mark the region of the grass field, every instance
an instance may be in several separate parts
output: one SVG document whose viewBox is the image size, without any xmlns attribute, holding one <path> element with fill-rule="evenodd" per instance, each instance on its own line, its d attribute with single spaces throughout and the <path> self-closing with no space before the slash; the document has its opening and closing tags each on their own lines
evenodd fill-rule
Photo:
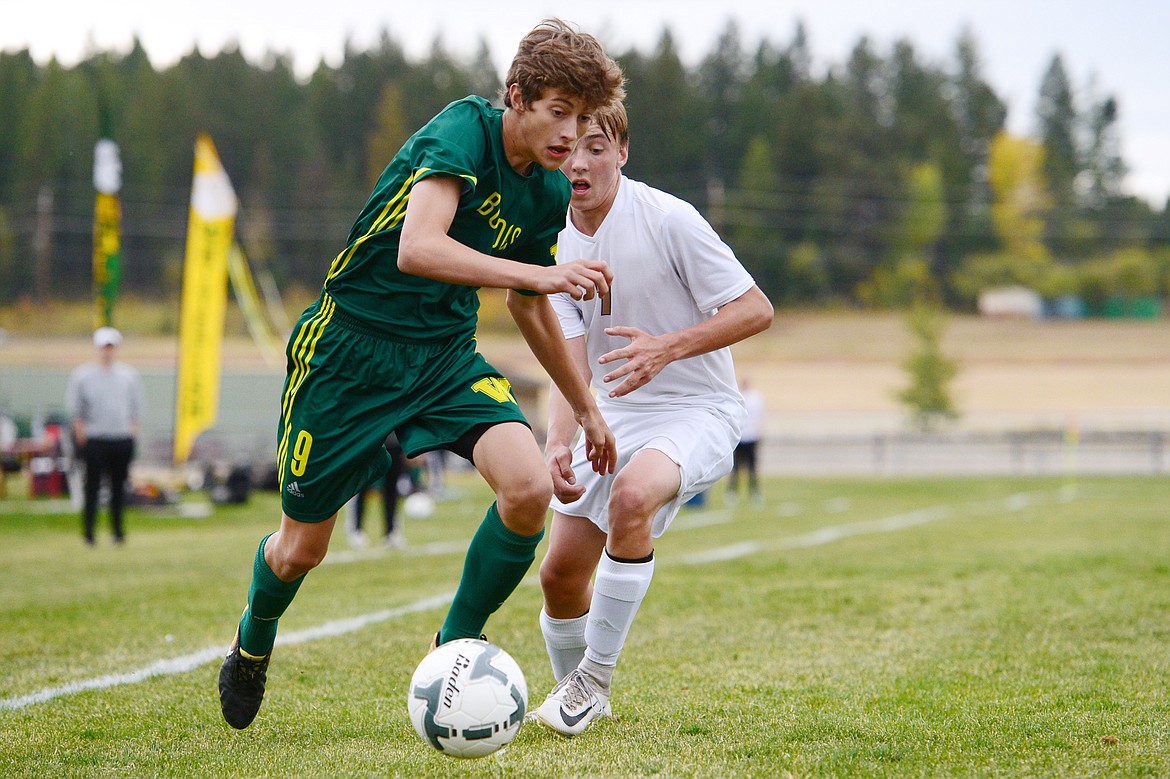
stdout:
<svg viewBox="0 0 1170 779">
<path fill-rule="evenodd" d="M 701 509 L 688 509 L 657 547 L 658 571 L 615 678 L 614 716 L 572 741 L 528 724 L 504 753 L 471 763 L 441 757 L 414 735 L 404 705 L 407 680 L 443 615 L 486 492 L 472 477 L 455 476 L 462 500 L 441 504 L 435 518 L 407 521 L 407 551 L 355 553 L 339 533 L 327 563 L 312 573 L 282 624 L 264 707 L 251 729 L 236 733 L 221 720 L 214 675 L 242 604 L 256 542 L 274 525 L 277 497 L 266 493 L 198 520 L 134 511 L 126 547 L 83 548 L 74 515 L 41 514 L 13 501 L 0 506 L 0 777 L 110 776 L 484 776 L 1149 777 L 1170 775 L 1170 559 L 1170 481 L 1139 478 L 1082 479 L 769 480 L 764 507 L 725 507 L 717 494 Z M 540 592 L 531 576 L 488 625 L 489 636 L 515 656 L 527 674 L 532 702 L 540 701 L 552 682 L 536 621 Z"/>
</svg>

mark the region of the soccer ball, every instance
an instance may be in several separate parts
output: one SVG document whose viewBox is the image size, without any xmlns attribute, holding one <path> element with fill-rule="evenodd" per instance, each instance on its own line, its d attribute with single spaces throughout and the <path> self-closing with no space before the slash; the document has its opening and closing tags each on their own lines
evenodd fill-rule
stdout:
<svg viewBox="0 0 1170 779">
<path fill-rule="evenodd" d="M 431 517 L 435 510 L 435 501 L 433 497 L 425 492 L 420 491 L 408 495 L 404 501 L 403 508 L 407 516 L 417 519 L 425 519 Z"/>
<path fill-rule="evenodd" d="M 509 743 L 520 729 L 527 707 L 527 688 L 524 674 L 513 658 L 500 648 L 485 641 L 473 639 L 459 639 L 442 644 L 424 658 L 413 674 L 408 692 L 408 707 L 412 723 L 419 736 L 441 753 L 462 758 L 476 758 L 488 755 Z"/>
</svg>

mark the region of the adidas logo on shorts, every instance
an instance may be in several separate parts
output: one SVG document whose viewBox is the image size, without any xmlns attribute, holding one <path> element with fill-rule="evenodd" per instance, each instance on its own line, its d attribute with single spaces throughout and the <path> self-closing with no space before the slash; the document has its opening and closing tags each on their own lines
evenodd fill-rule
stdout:
<svg viewBox="0 0 1170 779">
<path fill-rule="evenodd" d="M 300 490 L 298 485 L 295 481 L 287 484 L 286 490 L 289 494 L 295 497 L 302 498 L 304 497 L 303 493 Z"/>
</svg>

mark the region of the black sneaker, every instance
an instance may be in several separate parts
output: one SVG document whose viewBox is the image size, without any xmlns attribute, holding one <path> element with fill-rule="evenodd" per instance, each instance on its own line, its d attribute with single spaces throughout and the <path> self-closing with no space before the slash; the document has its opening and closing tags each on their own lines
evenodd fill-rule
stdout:
<svg viewBox="0 0 1170 779">
<path fill-rule="evenodd" d="M 238 629 L 219 672 L 218 683 L 222 713 L 228 724 L 237 729 L 243 729 L 249 726 L 257 714 L 264 696 L 266 675 L 271 653 L 260 658 L 253 658 L 240 650 Z"/>
</svg>

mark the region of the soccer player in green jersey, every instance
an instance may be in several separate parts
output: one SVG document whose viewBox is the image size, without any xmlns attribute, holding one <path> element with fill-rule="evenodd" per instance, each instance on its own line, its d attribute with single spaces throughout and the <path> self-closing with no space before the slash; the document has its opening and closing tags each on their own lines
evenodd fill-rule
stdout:
<svg viewBox="0 0 1170 779">
<path fill-rule="evenodd" d="M 571 187 L 559 169 L 590 122 L 590 112 L 623 97 L 623 76 L 595 38 L 554 19 L 543 22 L 523 38 L 507 75 L 503 109 L 475 96 L 453 102 L 411 137 L 387 166 L 326 276 L 320 298 L 303 313 L 290 339 L 278 434 L 278 458 L 283 512 L 279 529 L 259 542 L 246 608 L 219 674 L 220 706 L 229 725 L 247 728 L 261 706 L 277 625 L 307 573 L 324 559 L 338 511 L 354 494 L 383 476 L 390 464 L 382 441 L 394 430 L 409 457 L 444 448 L 470 459 L 497 496 L 469 545 L 459 587 L 435 643 L 480 635 L 486 621 L 518 585 L 534 560 L 552 493 L 552 482 L 541 451 L 510 390 L 509 382 L 475 350 L 477 287 L 507 288 L 507 307 L 536 357 L 563 393 L 583 429 L 593 469 L 611 474 L 616 458 L 616 443 L 568 350 L 547 295 L 562 292 L 579 299 L 608 294 L 612 275 L 605 261 L 556 258 L 556 238 L 565 222 Z"/>
</svg>

